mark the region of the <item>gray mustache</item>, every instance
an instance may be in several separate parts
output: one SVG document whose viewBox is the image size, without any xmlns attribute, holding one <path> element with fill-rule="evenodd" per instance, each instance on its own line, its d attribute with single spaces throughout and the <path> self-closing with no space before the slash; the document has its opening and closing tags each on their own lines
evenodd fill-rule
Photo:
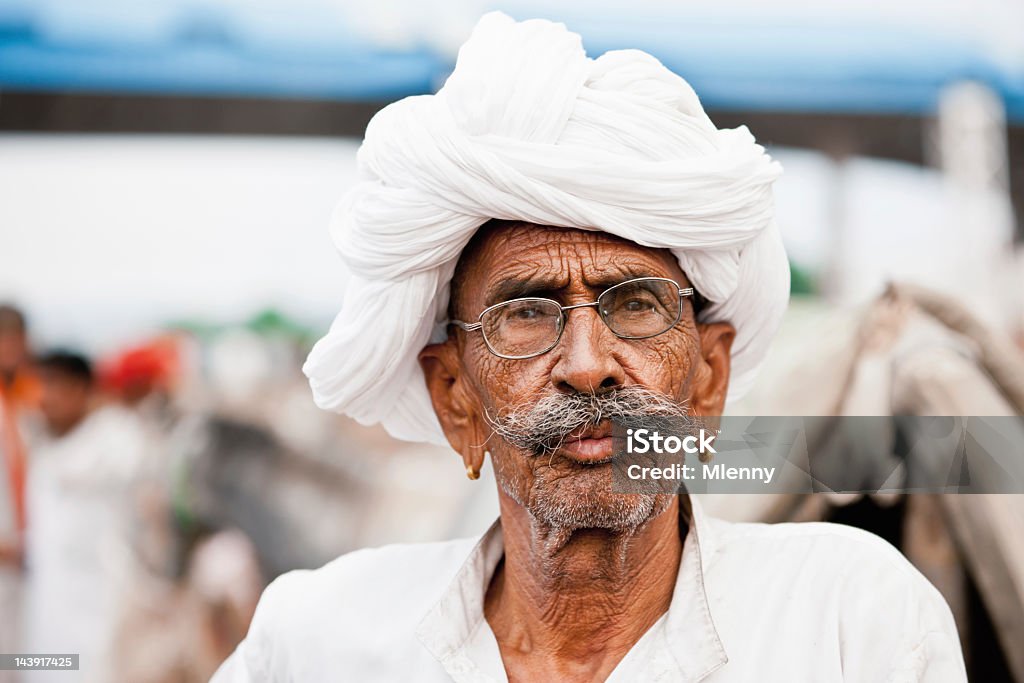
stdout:
<svg viewBox="0 0 1024 683">
<path fill-rule="evenodd" d="M 691 427 L 697 424 L 697 418 L 688 414 L 687 406 L 664 394 L 639 386 L 628 386 L 600 394 L 550 394 L 531 404 L 521 405 L 489 421 L 494 433 L 518 449 L 537 455 L 557 450 L 566 437 L 576 429 L 599 425 L 606 420 L 626 427 L 656 429 Z"/>
</svg>

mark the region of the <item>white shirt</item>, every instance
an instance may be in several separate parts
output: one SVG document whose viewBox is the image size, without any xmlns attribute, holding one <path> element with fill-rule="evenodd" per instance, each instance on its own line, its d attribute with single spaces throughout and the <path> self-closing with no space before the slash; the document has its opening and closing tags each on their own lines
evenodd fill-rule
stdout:
<svg viewBox="0 0 1024 683">
<path fill-rule="evenodd" d="M 106 407 L 93 412 L 64 437 L 41 438 L 33 442 L 27 488 L 28 520 L 26 553 L 27 574 L 25 651 L 39 653 L 70 652 L 80 653 L 81 681 L 110 681 L 109 656 L 125 583 L 119 569 L 127 545 L 132 515 L 132 482 L 147 451 L 143 428 L 134 415 L 117 407 Z M 67 681 L 66 672 L 37 672 L 32 681 Z"/>
<path fill-rule="evenodd" d="M 737 524 L 706 517 L 695 499 L 671 605 L 612 672 L 607 681 L 779 681 L 946 682 L 967 680 L 952 613 L 936 589 L 895 549 L 874 535 L 850 527 L 821 523 L 781 524 Z M 481 682 L 506 680 L 497 642 L 483 614 L 484 593 L 504 550 L 500 520 L 478 539 L 428 544 L 396 545 L 350 553 L 317 570 L 291 572 L 272 582 L 262 597 L 248 635 L 212 679 L 214 683 L 309 681 L 440 681 Z"/>
</svg>

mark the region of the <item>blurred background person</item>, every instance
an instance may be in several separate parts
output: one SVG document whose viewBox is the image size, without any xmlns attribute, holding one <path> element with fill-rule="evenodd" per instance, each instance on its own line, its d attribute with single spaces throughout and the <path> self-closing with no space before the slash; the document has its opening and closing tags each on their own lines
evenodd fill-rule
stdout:
<svg viewBox="0 0 1024 683">
<path fill-rule="evenodd" d="M 32 457 L 27 486 L 28 516 L 26 562 L 27 567 L 25 648 L 32 653 L 79 653 L 88 680 L 109 681 L 110 671 L 105 666 L 120 605 L 124 560 L 132 517 L 131 486 L 144 456 L 145 438 L 136 418 L 118 406 L 98 406 L 91 363 L 80 354 L 56 350 L 43 356 L 36 362 L 41 386 L 40 409 L 43 427 L 30 443 Z M 65 680 L 66 672 L 47 672 L 57 680 Z"/>
<path fill-rule="evenodd" d="M 20 644 L 21 570 L 26 519 L 25 508 L 25 495 L 27 464 L 25 441 L 25 425 L 37 408 L 39 399 L 39 384 L 32 366 L 26 319 L 23 313 L 12 305 L 0 304 L 0 614 L 5 616 L 0 621 L 0 652 L 17 652 Z M 13 673 L 0 671 L 0 683 L 13 679 Z"/>
<path fill-rule="evenodd" d="M 20 550 L 20 537 L 25 525 L 25 506 L 24 499 L 26 460 L 24 437 L 25 421 L 38 406 L 40 396 L 39 384 L 32 365 L 25 317 L 19 309 L 9 305 L 0 305 L 0 449 L 3 455 L 3 485 L 0 490 L 0 562 L 17 563 Z"/>
</svg>

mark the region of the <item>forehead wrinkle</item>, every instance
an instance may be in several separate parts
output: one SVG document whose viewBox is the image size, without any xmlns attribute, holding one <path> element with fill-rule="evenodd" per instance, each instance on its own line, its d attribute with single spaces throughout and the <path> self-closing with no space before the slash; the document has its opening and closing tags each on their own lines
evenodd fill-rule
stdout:
<svg viewBox="0 0 1024 683">
<path fill-rule="evenodd" d="M 578 260 L 567 257 L 543 264 L 529 261 L 527 256 L 520 262 L 511 263 L 492 274 L 485 288 L 486 295 L 483 304 L 487 306 L 523 296 L 542 295 L 558 292 L 595 296 L 612 286 L 640 277 L 678 277 L 656 259 L 631 256 L 625 259 L 606 254 L 599 258 Z"/>
<path fill-rule="evenodd" d="M 578 231 L 550 230 L 539 241 L 527 246 L 505 244 L 507 251 L 514 255 L 508 264 L 512 270 L 512 277 L 526 278 L 514 270 L 521 268 L 534 271 L 529 277 L 547 280 L 580 280 L 586 283 L 598 280 L 602 283 L 611 277 L 669 276 L 677 280 L 680 273 L 677 260 L 666 250 L 636 245 L 607 234 Z M 491 257 L 501 257 L 497 250 L 489 250 Z"/>
<path fill-rule="evenodd" d="M 557 270 L 546 269 L 541 264 L 525 262 L 513 262 L 497 270 L 488 277 L 489 281 L 483 289 L 485 293 L 484 305 L 492 305 L 511 298 L 517 298 L 524 295 L 522 290 L 526 289 L 556 291 L 563 289 L 569 285 L 570 281 L 569 273 L 561 269 Z"/>
<path fill-rule="evenodd" d="M 628 280 L 643 277 L 668 277 L 675 280 L 679 278 L 657 259 L 631 258 L 618 258 L 603 259 L 582 272 L 582 281 L 588 287 L 601 290 Z"/>
<path fill-rule="evenodd" d="M 640 245 L 607 233 L 581 230 L 551 232 L 546 237 L 553 243 L 551 249 L 571 272 L 573 281 L 578 280 L 587 287 L 607 287 L 628 279 L 647 276 L 666 277 L 682 282 L 683 274 L 674 255 L 667 250 Z"/>
<path fill-rule="evenodd" d="M 584 291 L 596 293 L 628 279 L 647 276 L 668 277 L 687 287 L 688 282 L 675 257 L 668 250 L 642 246 L 601 231 L 539 226 L 521 223 L 493 225 L 483 229 L 463 255 L 455 278 L 460 284 L 459 301 L 451 300 L 450 307 L 453 311 L 464 306 L 478 312 L 477 308 L 515 297 L 494 297 L 494 291 L 502 280 L 536 280 L 536 289 L 559 290 L 572 290 L 572 296 L 583 295 Z"/>
</svg>

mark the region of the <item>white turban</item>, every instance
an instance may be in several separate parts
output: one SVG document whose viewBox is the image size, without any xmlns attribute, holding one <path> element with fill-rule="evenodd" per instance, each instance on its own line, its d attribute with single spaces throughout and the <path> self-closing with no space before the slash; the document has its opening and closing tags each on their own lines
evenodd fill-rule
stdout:
<svg viewBox="0 0 1024 683">
<path fill-rule="evenodd" d="M 700 314 L 703 321 L 730 321 L 735 327 L 729 400 L 748 390 L 787 305 L 789 288 L 788 262 L 774 220 L 772 184 L 782 171 L 744 127 L 718 130 L 704 112 L 692 88 L 653 57 L 637 50 L 611 51 L 594 60 L 585 56 L 580 37 L 559 24 L 535 19 L 519 23 L 498 12 L 485 14 L 460 50 L 455 69 L 437 95 L 409 97 L 385 107 L 372 118 L 357 156 L 361 180 L 342 197 L 330 233 L 351 274 L 341 310 L 327 335 L 316 344 L 304 366 L 318 406 L 349 415 L 365 424 L 381 423 L 394 437 L 445 444 L 416 356 L 427 343 L 445 339 L 450 280 L 461 252 L 480 225 L 493 218 L 605 231 L 641 245 L 670 249 L 695 288 L 712 303 Z"/>
</svg>

